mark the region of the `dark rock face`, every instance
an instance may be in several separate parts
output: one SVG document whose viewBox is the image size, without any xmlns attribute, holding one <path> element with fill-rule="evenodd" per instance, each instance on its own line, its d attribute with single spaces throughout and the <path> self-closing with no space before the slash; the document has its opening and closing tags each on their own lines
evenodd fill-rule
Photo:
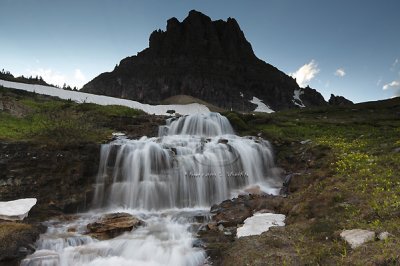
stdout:
<svg viewBox="0 0 400 266">
<path fill-rule="evenodd" d="M 341 106 L 346 105 L 350 105 L 354 104 L 353 102 L 349 100 L 342 96 L 336 96 L 332 94 L 328 102 L 331 105 L 336 105 Z"/>
<path fill-rule="evenodd" d="M 100 150 L 100 145 L 94 144 L 83 144 L 75 146 L 63 147 L 52 147 L 21 142 L 13 143 L 8 143 L 2 142 L 0 146 L 0 201 L 5 201 L 31 197 L 37 198 L 38 202 L 31 210 L 27 219 L 48 219 L 52 214 L 56 215 L 62 212 L 75 212 L 83 209 L 86 203 L 90 203 L 91 197 L 90 193 L 97 174 Z"/>
<path fill-rule="evenodd" d="M 144 222 L 131 215 L 127 213 L 113 213 L 111 214 L 107 214 L 96 222 L 87 224 L 88 234 L 93 237 L 104 240 L 116 237 L 127 231 L 131 231 L 139 226 L 144 224 Z"/>
<path fill-rule="evenodd" d="M 213 21 L 207 16 L 194 10 L 189 13 L 187 18 L 180 22 L 175 18 L 168 19 L 166 31 L 159 30 L 155 31 L 150 35 L 148 48 L 134 56 L 124 58 L 112 72 L 101 74 L 83 87 L 82 91 L 136 100 L 146 103 L 157 103 L 166 98 L 177 95 L 189 95 L 206 101 L 219 107 L 241 111 L 252 111 L 257 106 L 249 102 L 254 96 L 262 100 L 274 110 L 278 110 L 297 107 L 293 102 L 294 90 L 300 89 L 295 80 L 271 65 L 257 58 L 235 19 L 229 18 L 225 21 L 221 20 Z M 310 89 L 305 89 L 301 97 L 307 105 L 322 105 L 326 103 L 319 93 Z"/>
</svg>

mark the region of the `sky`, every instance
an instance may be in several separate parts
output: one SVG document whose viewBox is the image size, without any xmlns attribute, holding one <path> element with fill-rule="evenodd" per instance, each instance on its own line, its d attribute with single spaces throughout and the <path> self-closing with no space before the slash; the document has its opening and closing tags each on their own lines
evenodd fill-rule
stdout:
<svg viewBox="0 0 400 266">
<path fill-rule="evenodd" d="M 16 75 L 32 76 L 41 75 L 47 82 L 61 86 L 65 84 L 80 87 L 101 73 L 111 71 L 123 58 L 134 55 L 147 47 L 150 33 L 157 29 L 165 30 L 167 20 L 173 16 L 182 21 L 192 9 L 202 12 L 214 20 L 232 17 L 236 19 L 257 56 L 295 78 L 301 87 L 309 86 L 320 91 L 327 101 L 331 93 L 344 96 L 355 102 L 360 102 L 385 99 L 400 95 L 400 0 L 394 0 L 337 0 L 333 1 L 309 0 L 254 0 L 250 1 L 226 0 L 117 0 L 0 0 L 0 69 L 5 69 Z"/>
</svg>

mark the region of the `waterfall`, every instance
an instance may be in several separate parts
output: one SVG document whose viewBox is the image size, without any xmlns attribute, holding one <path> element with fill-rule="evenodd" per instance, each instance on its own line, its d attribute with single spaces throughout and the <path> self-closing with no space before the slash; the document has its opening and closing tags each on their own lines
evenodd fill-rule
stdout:
<svg viewBox="0 0 400 266">
<path fill-rule="evenodd" d="M 148 138 L 144 137 L 138 140 L 118 139 L 108 144 L 104 144 L 101 151 L 101 161 L 93 204 L 97 207 L 123 207 L 136 209 L 155 210 L 172 208 L 199 207 L 210 206 L 231 197 L 235 190 L 254 184 L 261 184 L 268 189 L 268 183 L 273 181 L 271 170 L 273 166 L 273 156 L 269 142 L 260 138 L 236 136 L 228 120 L 216 112 L 205 115 L 201 114 L 167 119 L 167 125 L 160 127 L 158 138 Z M 274 193 L 274 187 L 266 192 Z"/>
<path fill-rule="evenodd" d="M 276 194 L 279 190 L 274 172 L 273 155 L 269 142 L 257 137 L 242 137 L 236 136 L 227 118 L 217 113 L 209 113 L 167 119 L 166 125 L 159 127 L 158 137 L 143 137 L 137 140 L 131 140 L 121 135 L 110 143 L 102 145 L 98 175 L 96 180 L 92 211 L 79 215 L 77 220 L 67 221 L 48 221 L 48 231 L 41 236 L 36 245 L 37 251 L 22 261 L 21 265 L 66 265 L 203 265 L 206 259 L 205 252 L 200 248 L 193 246 L 196 230 L 201 224 L 196 217 L 204 217 L 205 222 L 210 219 L 209 209 L 211 205 L 235 196 L 249 186 L 258 185 L 265 193 Z M 146 225 L 113 239 L 100 241 L 85 235 L 86 225 L 98 219 L 102 214 L 119 211 L 128 212 L 144 220 Z M 76 228 L 72 232 L 69 228 Z"/>
</svg>

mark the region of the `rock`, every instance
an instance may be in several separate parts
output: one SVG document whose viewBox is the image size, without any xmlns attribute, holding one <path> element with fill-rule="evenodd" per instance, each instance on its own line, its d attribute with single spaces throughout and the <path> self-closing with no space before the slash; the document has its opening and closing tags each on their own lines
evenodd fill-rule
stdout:
<svg viewBox="0 0 400 266">
<path fill-rule="evenodd" d="M 144 225 L 144 222 L 133 216 L 127 213 L 114 213 L 110 214 L 105 215 L 97 221 L 93 223 L 87 224 L 87 233 L 91 236 L 102 240 L 109 239 L 116 237 L 127 231 L 131 231 L 139 226 Z"/>
<path fill-rule="evenodd" d="M 35 198 L 26 198 L 24 199 L 20 199 L 11 201 L 1 202 L 0 203 L 0 219 L 7 220 L 22 220 L 29 215 L 28 214 L 28 213 L 33 206 L 36 205 L 37 199 Z"/>
<path fill-rule="evenodd" d="M 249 187 L 243 190 L 245 191 L 245 192 L 249 194 L 260 195 L 265 193 L 261 190 L 260 186 L 256 185 L 254 186 Z"/>
<path fill-rule="evenodd" d="M 390 233 L 385 231 L 386 232 L 383 232 L 379 233 L 378 238 L 378 239 L 383 241 L 387 239 L 388 239 L 391 234 Z"/>
<path fill-rule="evenodd" d="M 400 153 L 400 147 L 393 149 L 393 153 Z"/>
<path fill-rule="evenodd" d="M 228 140 L 226 139 L 222 139 L 222 138 L 218 140 L 218 143 L 225 144 L 229 143 L 228 142 Z"/>
<path fill-rule="evenodd" d="M 352 105 L 355 104 L 351 101 L 347 99 L 342 96 L 336 96 L 332 94 L 331 94 L 330 98 L 328 102 L 331 105 L 341 106 L 348 105 Z"/>
<path fill-rule="evenodd" d="M 246 236 L 254 235 L 258 235 L 269 230 L 270 227 L 275 226 L 284 226 L 285 224 L 284 222 L 286 217 L 282 214 L 266 213 L 257 213 L 252 216 L 246 219 L 243 226 L 237 229 L 237 236 L 238 238 Z"/>
<path fill-rule="evenodd" d="M 354 249 L 358 247 L 367 242 L 372 241 L 375 239 L 375 232 L 367 230 L 357 229 L 354 229 L 350 230 L 345 230 L 340 233 L 340 236 Z"/>
<path fill-rule="evenodd" d="M 21 198 L 37 198 L 37 204 L 30 210 L 28 219 L 42 220 L 65 212 L 74 213 L 85 210 L 85 206 L 91 197 L 90 193 L 93 189 L 92 185 L 96 178 L 98 167 L 100 151 L 100 144 L 81 144 L 59 147 L 50 146 L 26 142 L 15 142 L 9 143 L 0 141 L 0 201 L 9 201 Z"/>
<path fill-rule="evenodd" d="M 268 210 L 275 211 L 283 202 L 284 198 L 280 197 L 273 196 L 265 194 L 259 195 L 241 195 L 237 198 L 231 200 L 227 200 L 217 205 L 213 205 L 210 211 L 213 215 L 212 220 L 219 225 L 221 224 L 225 227 L 229 227 L 236 226 L 243 223 L 247 218 L 252 216 L 254 212 L 257 212 L 261 210 Z"/>
<path fill-rule="evenodd" d="M 294 90 L 300 90 L 296 80 L 269 64 L 256 57 L 250 44 L 235 19 L 229 18 L 225 21 L 221 20 L 213 21 L 207 16 L 192 9 L 182 22 L 175 18 L 168 19 L 166 30 L 156 30 L 149 36 L 149 47 L 136 55 L 122 59 L 112 72 L 102 73 L 84 86 L 81 91 L 123 98 L 132 99 L 146 103 L 156 103 L 177 95 L 191 96 L 203 100 L 223 109 L 241 111 L 254 111 L 257 105 L 250 102 L 255 96 L 275 111 L 290 108 L 297 108 L 293 101 Z M 302 90 L 301 101 L 306 106 L 327 105 L 326 101 L 317 91 L 307 87 Z"/>
<path fill-rule="evenodd" d="M 0 266 L 4 262 L 6 263 L 4 265 L 14 265 L 14 262 L 22 258 L 29 254 L 34 252 L 33 246 L 35 242 L 39 237 L 40 234 L 45 232 L 46 228 L 42 226 L 33 224 L 29 224 L 18 222 L 0 222 Z M 17 266 L 17 261 L 15 264 Z"/>
</svg>

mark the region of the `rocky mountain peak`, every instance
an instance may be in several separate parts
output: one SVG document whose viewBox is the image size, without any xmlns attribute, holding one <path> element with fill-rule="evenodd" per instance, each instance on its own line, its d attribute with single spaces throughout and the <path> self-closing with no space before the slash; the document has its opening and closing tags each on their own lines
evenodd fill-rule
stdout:
<svg viewBox="0 0 400 266">
<path fill-rule="evenodd" d="M 160 30 L 156 30 L 151 34 L 149 42 L 149 48 L 146 52 L 154 56 L 168 57 L 175 56 L 205 57 L 222 58 L 226 60 L 257 60 L 250 44 L 246 39 L 236 20 L 228 17 L 227 21 L 220 20 L 212 21 L 211 18 L 198 11 L 192 10 L 186 18 L 181 23 L 177 18 L 173 17 L 167 21 L 166 31 Z"/>
<path fill-rule="evenodd" d="M 116 97 L 132 99 L 146 103 L 157 104 L 173 96 L 182 95 L 191 96 L 210 103 L 225 110 L 252 111 L 259 105 L 254 103 L 254 97 L 273 110 L 278 110 L 290 108 L 298 108 L 299 104 L 294 100 L 295 92 L 300 90 L 295 80 L 271 65 L 257 58 L 254 53 L 251 45 L 247 40 L 237 21 L 233 18 L 214 21 L 209 17 L 200 12 L 192 10 L 184 20 L 180 21 L 174 17 L 168 20 L 165 30 L 158 29 L 152 32 L 149 39 L 149 47 L 134 56 L 124 58 L 112 72 L 101 74 L 83 87 L 82 91 Z M 317 91 L 305 88 L 299 96 L 302 102 L 301 106 L 323 105 L 327 103 Z"/>
</svg>

